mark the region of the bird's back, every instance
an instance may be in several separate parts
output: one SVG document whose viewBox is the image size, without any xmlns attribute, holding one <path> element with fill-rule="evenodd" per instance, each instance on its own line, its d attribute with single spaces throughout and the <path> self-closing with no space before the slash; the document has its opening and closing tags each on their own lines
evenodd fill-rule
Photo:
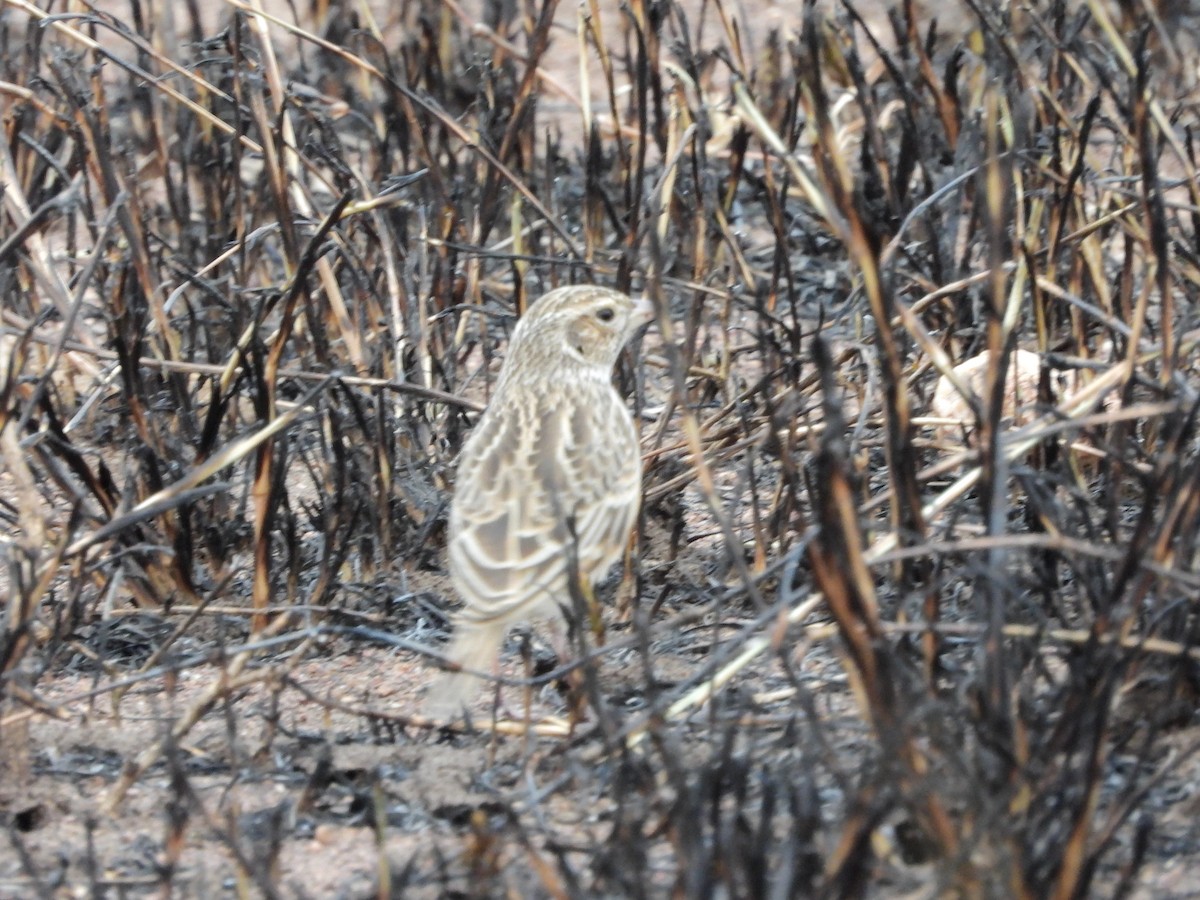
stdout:
<svg viewBox="0 0 1200 900">
<path fill-rule="evenodd" d="M 465 601 L 464 620 L 520 622 L 553 614 L 566 600 L 571 546 L 581 575 L 590 582 L 600 579 L 621 555 L 636 516 L 640 495 L 640 461 L 635 429 L 620 396 L 606 383 L 578 385 L 569 400 L 551 388 L 534 397 L 496 398 L 463 449 L 450 518 L 449 569 L 456 586 Z"/>
</svg>

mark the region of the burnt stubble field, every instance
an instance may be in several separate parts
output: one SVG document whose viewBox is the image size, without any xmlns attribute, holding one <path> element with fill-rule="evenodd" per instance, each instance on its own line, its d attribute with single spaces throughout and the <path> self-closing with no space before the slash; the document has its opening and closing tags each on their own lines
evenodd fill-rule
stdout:
<svg viewBox="0 0 1200 900">
<path fill-rule="evenodd" d="M 1198 20 L 1187 4 L 1080 2 L 901 4 L 717 2 L 213 2 L 0 0 L 0 595 L 0 897 L 1200 897 L 1198 642 L 1200 183 L 1196 168 Z M 658 320 L 621 360 L 616 381 L 639 422 L 645 467 L 643 513 L 624 568 L 603 585 L 604 625 L 574 629 L 575 660 L 554 660 L 537 629 L 509 639 L 498 684 L 457 727 L 419 717 L 457 603 L 444 572 L 445 523 L 457 452 L 486 402 L 514 322 L 541 292 L 585 281 L 650 297 Z"/>
</svg>

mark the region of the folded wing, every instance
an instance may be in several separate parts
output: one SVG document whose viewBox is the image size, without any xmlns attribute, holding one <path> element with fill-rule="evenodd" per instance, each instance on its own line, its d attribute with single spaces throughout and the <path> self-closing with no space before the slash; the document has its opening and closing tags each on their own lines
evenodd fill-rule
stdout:
<svg viewBox="0 0 1200 900">
<path fill-rule="evenodd" d="M 586 402 L 556 403 L 549 396 L 540 403 L 514 405 L 483 421 L 462 454 L 450 527 L 450 567 L 457 587 L 467 602 L 461 618 L 476 622 L 516 622 L 553 614 L 566 599 L 567 551 L 573 529 L 580 573 L 591 581 L 599 580 L 620 557 L 637 513 L 640 494 L 640 469 L 636 433 L 619 397 L 607 386 Z"/>
</svg>

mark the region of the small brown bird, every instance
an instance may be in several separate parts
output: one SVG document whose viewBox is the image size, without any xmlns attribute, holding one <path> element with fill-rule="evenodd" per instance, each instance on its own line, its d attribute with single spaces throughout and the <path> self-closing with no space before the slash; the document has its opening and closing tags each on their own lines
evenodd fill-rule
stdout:
<svg viewBox="0 0 1200 900">
<path fill-rule="evenodd" d="M 503 641 L 514 624 L 549 618 L 560 629 L 562 606 L 569 607 L 570 545 L 573 540 L 579 577 L 589 590 L 621 557 L 637 516 L 641 495 L 640 449 L 632 417 L 611 382 L 613 368 L 626 341 L 652 316 L 651 304 L 599 286 L 571 286 L 553 290 L 532 304 L 515 329 L 493 398 L 461 452 L 449 522 L 449 573 L 465 605 L 455 620 L 455 634 L 447 658 L 466 669 L 484 671 L 494 666 Z M 464 671 L 444 675 L 426 700 L 426 714 L 444 720 L 457 716 L 478 688 L 480 679 Z"/>
<path fill-rule="evenodd" d="M 1002 418 L 1008 420 L 1014 428 L 1019 428 L 1036 418 L 1041 359 L 1037 353 L 1017 348 L 1007 360 L 1006 380 L 1002 402 Z M 958 448 L 961 444 L 964 432 L 972 446 L 978 442 L 978 436 L 974 434 L 977 423 L 969 401 L 962 396 L 952 380 L 943 374 L 937 381 L 929 406 L 929 415 L 935 422 L 935 437 L 938 443 Z M 953 367 L 953 374 L 960 384 L 978 396 L 984 395 L 989 369 L 993 366 L 991 352 L 986 350 Z"/>
</svg>

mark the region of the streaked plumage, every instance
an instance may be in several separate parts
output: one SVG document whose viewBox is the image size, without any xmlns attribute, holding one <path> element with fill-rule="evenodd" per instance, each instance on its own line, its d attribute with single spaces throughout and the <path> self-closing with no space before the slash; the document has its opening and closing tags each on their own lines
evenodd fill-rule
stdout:
<svg viewBox="0 0 1200 900">
<path fill-rule="evenodd" d="M 486 672 L 493 667 L 504 639 L 513 625 L 561 615 L 560 604 L 569 606 L 568 569 L 569 522 L 573 523 L 580 574 L 590 585 L 601 579 L 622 555 L 640 505 L 641 463 L 636 431 L 628 409 L 610 381 L 620 350 L 639 326 L 649 319 L 650 304 L 598 286 L 573 286 L 552 291 L 533 303 L 516 328 L 492 399 L 461 453 L 449 523 L 449 571 L 465 606 L 455 619 L 455 632 L 447 657 L 465 668 Z M 465 673 L 451 673 L 434 686 L 426 703 L 426 713 L 437 718 L 455 717 L 478 688 L 480 680 Z"/>
</svg>

